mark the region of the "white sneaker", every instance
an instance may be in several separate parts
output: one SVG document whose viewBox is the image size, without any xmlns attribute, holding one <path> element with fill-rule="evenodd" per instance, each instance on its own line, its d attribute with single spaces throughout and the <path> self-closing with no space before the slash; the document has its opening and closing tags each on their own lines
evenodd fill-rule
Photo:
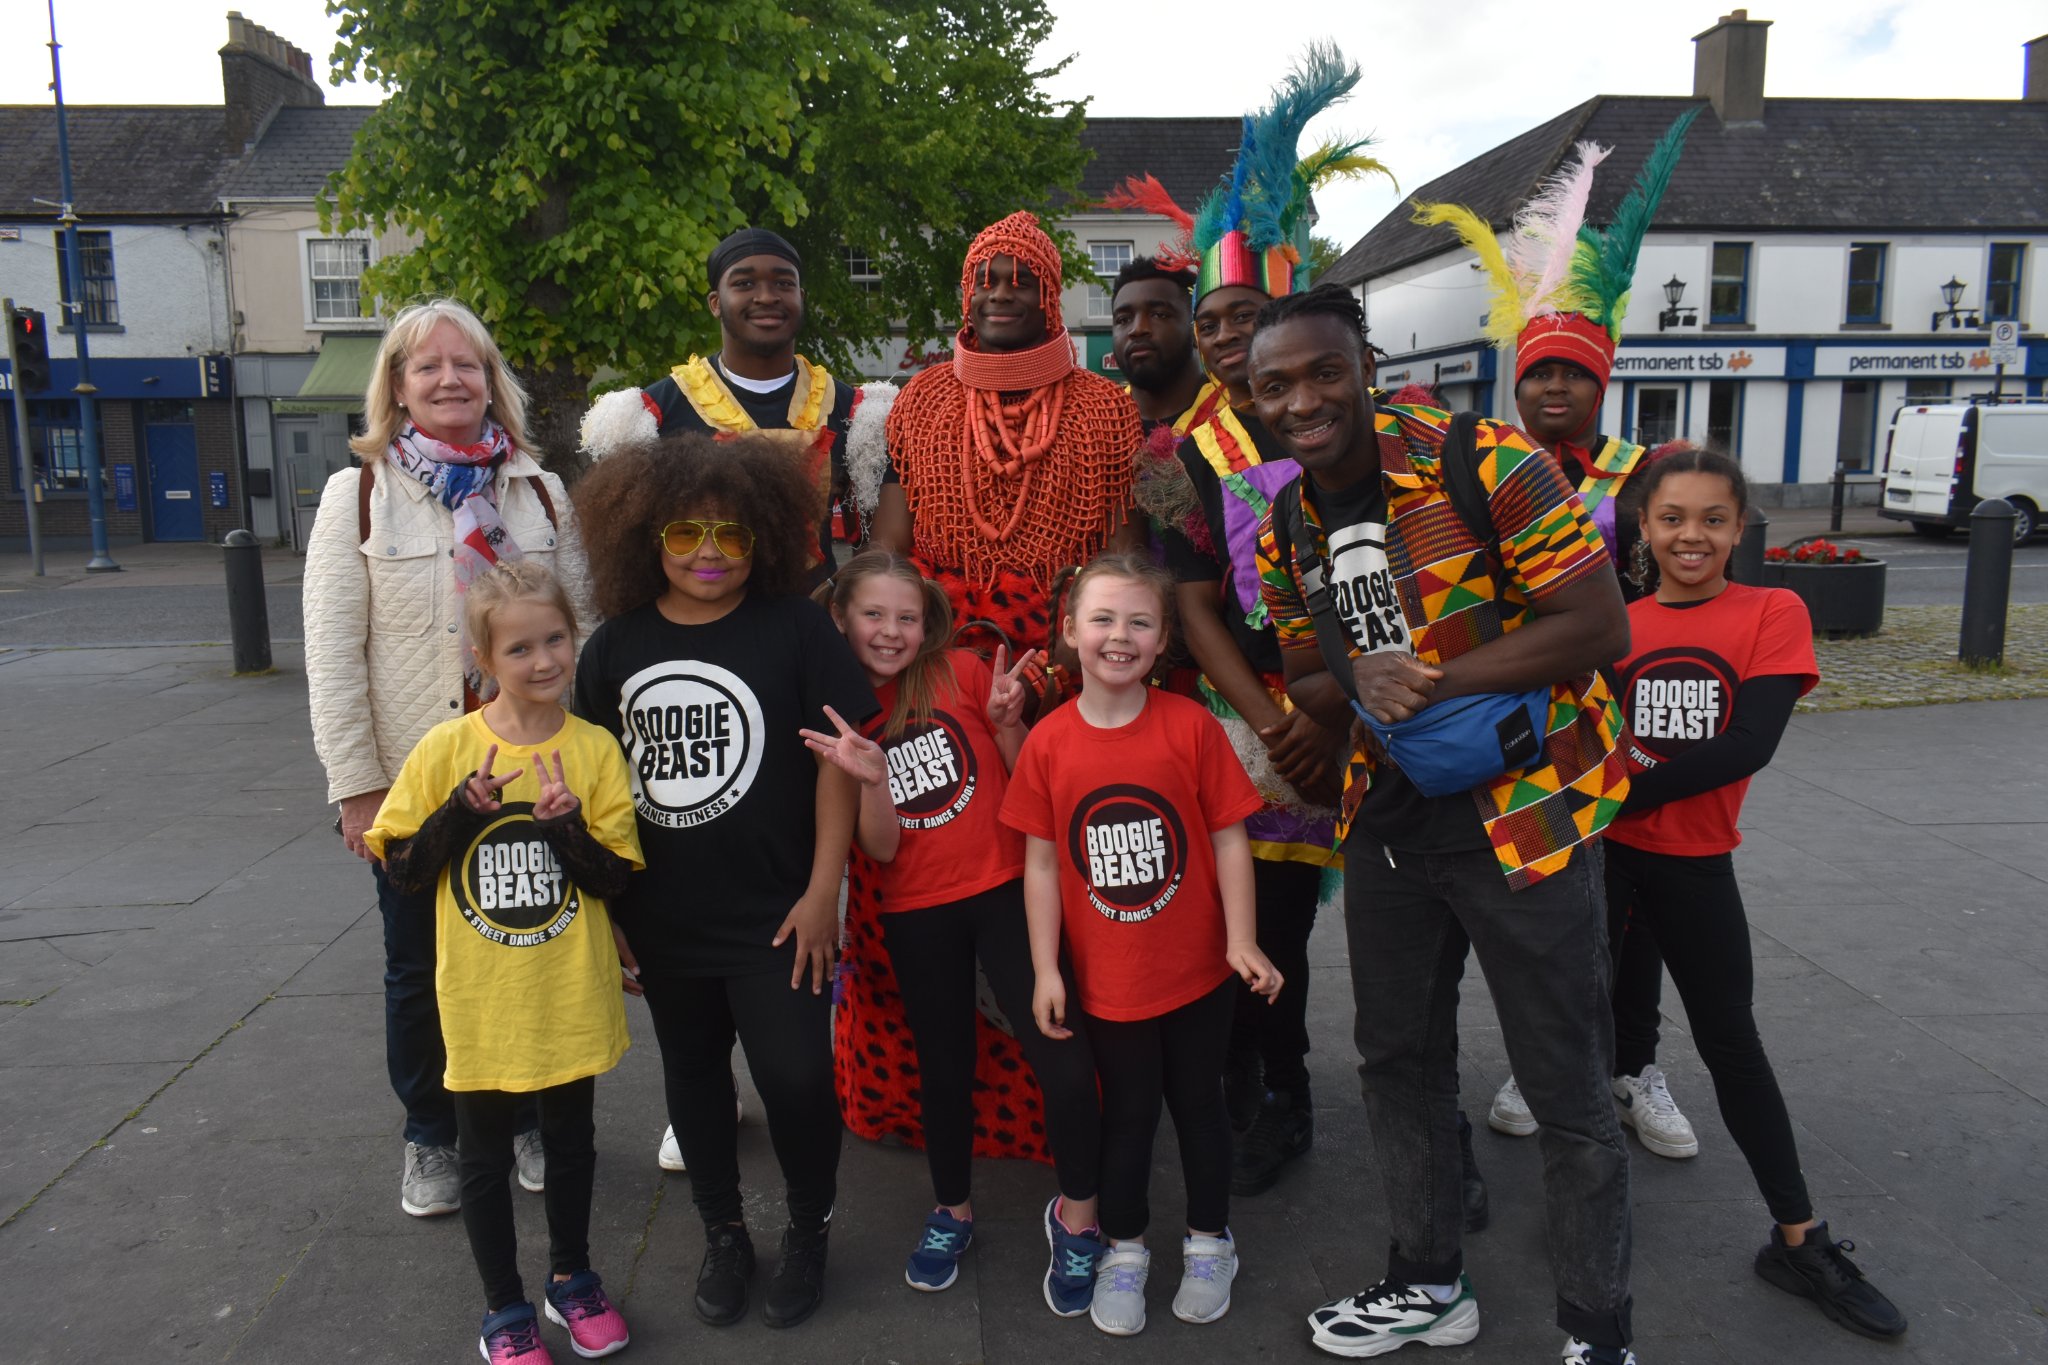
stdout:
<svg viewBox="0 0 2048 1365">
<path fill-rule="evenodd" d="M 1089 1310 L 1094 1325 L 1105 1333 L 1120 1336 L 1137 1335 L 1146 1325 L 1145 1289 L 1149 1273 L 1150 1251 L 1141 1244 L 1112 1248 L 1098 1261 L 1094 1291 Z"/>
<path fill-rule="evenodd" d="M 657 1163 L 660 1169 L 671 1172 L 683 1173 L 688 1169 L 672 1124 L 666 1128 L 658 1150 Z M 743 1121 L 744 1113 L 743 1102 L 735 1099 L 736 1123 Z"/>
<path fill-rule="evenodd" d="M 1174 1316 L 1185 1322 L 1199 1324 L 1214 1322 L 1226 1314 L 1230 1308 L 1232 1283 L 1239 1266 L 1238 1254 L 1227 1230 L 1222 1238 L 1189 1236 L 1183 1238 L 1184 1274 L 1172 1305 Z"/>
<path fill-rule="evenodd" d="M 1699 1148 L 1694 1128 L 1677 1107 L 1669 1091 L 1665 1075 L 1653 1064 L 1645 1067 L 1640 1076 L 1619 1075 L 1612 1078 L 1612 1090 L 1622 1122 L 1634 1128 L 1643 1146 L 1655 1154 L 1672 1159 L 1687 1159 L 1697 1155 Z"/>
<path fill-rule="evenodd" d="M 1497 1132 L 1511 1136 L 1528 1136 L 1537 1133 L 1539 1125 L 1523 1098 L 1514 1077 L 1510 1076 L 1497 1092 L 1488 1115 L 1488 1126 Z"/>
<path fill-rule="evenodd" d="M 1595 1360 L 1594 1347 L 1573 1337 L 1567 1341 L 1562 1354 L 1561 1365 L 1591 1365 Z M 1630 1348 L 1623 1347 L 1620 1352 L 1620 1365 L 1637 1365 L 1637 1359 Z"/>
<path fill-rule="evenodd" d="M 1458 1295 L 1448 1304 L 1437 1302 L 1428 1292 L 1389 1279 L 1319 1308 L 1309 1315 L 1313 1344 L 1322 1351 L 1347 1358 L 1365 1358 L 1386 1354 L 1416 1341 L 1428 1345 L 1463 1345 L 1479 1335 L 1479 1314 L 1468 1276 L 1461 1275 L 1457 1283 Z"/>
</svg>

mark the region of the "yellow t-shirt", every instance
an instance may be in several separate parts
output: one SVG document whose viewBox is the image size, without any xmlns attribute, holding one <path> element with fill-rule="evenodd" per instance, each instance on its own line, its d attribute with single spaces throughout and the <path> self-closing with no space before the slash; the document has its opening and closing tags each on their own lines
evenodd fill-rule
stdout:
<svg viewBox="0 0 2048 1365">
<path fill-rule="evenodd" d="M 409 755 L 364 841 L 381 857 L 387 841 L 410 838 L 497 743 L 493 772 L 523 771 L 499 793 L 502 807 L 442 871 L 437 890 L 437 991 L 448 1060 L 444 1083 L 450 1091 L 493 1090 L 531 1092 L 604 1072 L 615 1066 L 629 1045 L 616 950 L 605 904 L 571 883 L 529 814 L 538 795 L 537 754 L 561 752 L 569 789 L 580 798 L 584 822 L 598 842 L 639 869 L 643 866 L 627 772 L 618 742 L 598 727 L 566 713 L 563 728 L 539 745 L 515 745 L 492 733 L 479 711 L 436 725 Z"/>
</svg>

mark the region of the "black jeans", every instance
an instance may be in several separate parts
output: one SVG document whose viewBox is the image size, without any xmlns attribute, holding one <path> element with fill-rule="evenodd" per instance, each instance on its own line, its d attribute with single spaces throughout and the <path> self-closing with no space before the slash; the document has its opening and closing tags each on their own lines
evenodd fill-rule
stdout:
<svg viewBox="0 0 2048 1365">
<path fill-rule="evenodd" d="M 1173 1117 L 1183 1167 L 1189 1228 L 1212 1233 L 1227 1227 L 1232 1152 L 1230 1127 L 1222 1090 L 1222 1075 L 1239 980 L 1234 976 L 1197 1000 L 1155 1018 L 1126 1022 L 1085 1015 L 1101 1082 L 1103 1121 L 1100 1229 L 1111 1240 L 1140 1237 L 1149 1226 L 1149 1188 L 1153 1148 L 1162 1102 Z"/>
<path fill-rule="evenodd" d="M 1310 968 L 1308 943 L 1315 923 L 1322 880 L 1322 868 L 1305 862 L 1254 860 L 1257 944 L 1281 973 L 1286 987 L 1272 1000 L 1257 995 L 1240 981 L 1230 1042 L 1230 1050 L 1254 1052 L 1262 1058 L 1265 1088 L 1305 1096 L 1310 1081 L 1305 1060 L 1311 1046 L 1306 1020 Z"/>
<path fill-rule="evenodd" d="M 1610 1093 L 1613 1047 L 1606 922 L 1597 844 L 1580 847 L 1565 868 L 1519 893 L 1509 890 L 1492 851 L 1387 855 L 1369 835 L 1356 828 L 1346 844 L 1346 920 L 1364 1098 L 1385 1184 L 1392 1238 L 1388 1275 L 1407 1284 L 1452 1284 L 1462 1271 L 1462 1166 L 1458 1135 L 1457 1006 L 1468 946 L 1479 955 L 1520 1090 L 1540 1124 L 1551 1257 L 1559 1326 L 1592 1344 L 1625 1346 L 1631 1332 L 1629 1179 L 1626 1150 Z"/>
<path fill-rule="evenodd" d="M 784 972 L 729 977 L 644 976 L 645 997 L 662 1054 L 667 1108 L 687 1165 L 696 1206 L 708 1229 L 743 1221 L 731 1052 L 736 1037 L 744 1048 L 785 1182 L 787 1211 L 792 1226 L 812 1232 L 824 1226 L 835 1202 L 842 1127 L 834 1086 L 831 1050 L 830 993 L 813 994 L 808 977 L 794 990 Z"/>
<path fill-rule="evenodd" d="M 1610 914 L 1610 942 L 1613 958 L 1613 1005 L 1616 1074 L 1639 1075 L 1644 1068 L 1656 1062 L 1661 1020 L 1660 1008 L 1664 963 L 1655 935 L 1647 933 L 1622 934 Z"/>
<path fill-rule="evenodd" d="M 452 1101 L 458 1125 L 463 1221 L 485 1289 L 487 1309 L 493 1312 L 526 1299 L 517 1265 L 517 1246 L 510 1183 L 514 1163 L 513 1138 L 522 1128 L 523 1112 L 536 1106 L 548 1166 L 544 1200 L 548 1226 L 550 1273 L 567 1276 L 589 1268 L 588 1240 L 594 1171 L 594 1076 L 532 1093 L 517 1094 L 500 1091 L 453 1092 Z"/>
<path fill-rule="evenodd" d="M 1754 972 L 1749 931 L 1730 854 L 1690 857 L 1653 853 L 1610 842 L 1606 850 L 1606 891 L 1611 935 L 1655 939 L 1685 1008 L 1695 1044 L 1712 1078 L 1722 1118 L 1747 1161 L 1775 1221 L 1789 1224 L 1803 1223 L 1814 1215 L 1786 1108 L 1753 1016 Z"/>
<path fill-rule="evenodd" d="M 392 1088 L 406 1110 L 405 1139 L 426 1146 L 453 1147 L 458 1139 L 455 1109 L 443 1082 L 447 1064 L 436 995 L 436 892 L 405 893 L 391 884 L 381 863 L 373 865 L 383 923 L 386 955 L 385 984 L 387 1066 Z"/>
<path fill-rule="evenodd" d="M 1021 880 L 961 900 L 934 907 L 882 914 L 881 925 L 917 1053 L 921 1124 L 937 1203 L 956 1207 L 970 1199 L 973 1131 L 972 1097 L 977 1057 L 976 960 L 1040 1085 L 1047 1132 L 1061 1193 L 1072 1201 L 1096 1196 L 1100 1165 L 1101 1118 L 1094 1062 L 1085 1025 L 1075 1010 L 1070 1040 L 1049 1039 L 1034 1026 L 1031 1007 L 1035 982 Z"/>
</svg>

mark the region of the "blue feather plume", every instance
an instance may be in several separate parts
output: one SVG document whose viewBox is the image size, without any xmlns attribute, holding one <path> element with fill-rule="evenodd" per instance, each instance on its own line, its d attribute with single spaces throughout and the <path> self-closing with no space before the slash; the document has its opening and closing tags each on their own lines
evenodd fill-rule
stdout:
<svg viewBox="0 0 2048 1365">
<path fill-rule="evenodd" d="M 1246 140 L 1251 159 L 1248 234 L 1256 250 L 1286 243 L 1307 200 L 1304 194 L 1297 203 L 1296 171 L 1301 137 L 1311 119 L 1350 94 L 1362 78 L 1359 66 L 1346 61 L 1333 43 L 1311 43 L 1300 62 L 1281 82 L 1272 104 L 1255 118 L 1252 135 Z"/>
</svg>

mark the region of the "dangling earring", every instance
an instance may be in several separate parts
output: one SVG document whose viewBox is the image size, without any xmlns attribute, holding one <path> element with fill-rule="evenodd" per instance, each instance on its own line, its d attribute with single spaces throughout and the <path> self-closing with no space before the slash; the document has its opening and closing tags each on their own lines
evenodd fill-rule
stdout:
<svg viewBox="0 0 2048 1365">
<path fill-rule="evenodd" d="M 1630 563 L 1627 577 L 1640 590 L 1646 589 L 1653 570 L 1652 554 L 1646 539 L 1638 538 L 1633 544 L 1629 555 Z"/>
</svg>

